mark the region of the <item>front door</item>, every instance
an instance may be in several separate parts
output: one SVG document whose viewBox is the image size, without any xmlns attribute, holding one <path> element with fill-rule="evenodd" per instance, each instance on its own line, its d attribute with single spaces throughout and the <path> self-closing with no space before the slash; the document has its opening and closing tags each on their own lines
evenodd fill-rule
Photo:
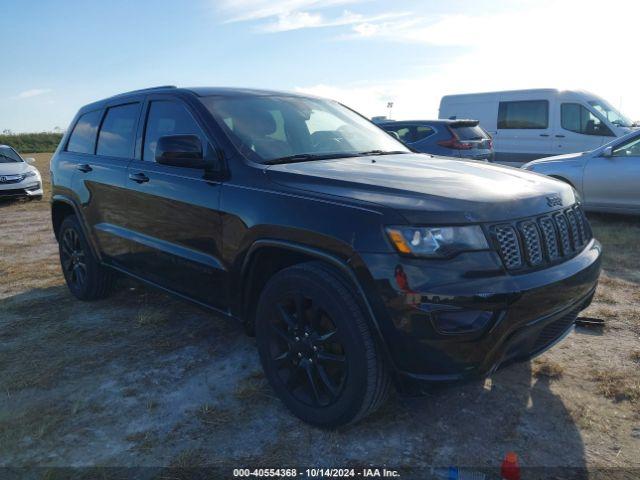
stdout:
<svg viewBox="0 0 640 480">
<path fill-rule="evenodd" d="M 125 233 L 130 239 L 130 251 L 125 267 L 133 273 L 149 281 L 222 310 L 226 305 L 226 272 L 220 260 L 221 244 L 221 218 L 218 210 L 221 184 L 202 169 L 176 167 L 155 163 L 155 150 L 158 139 L 162 136 L 184 134 L 198 135 L 205 149 L 212 149 L 211 144 L 186 104 L 178 100 L 152 95 L 145 105 L 146 122 L 141 132 L 141 149 L 140 158 L 129 165 L 127 179 L 128 200 L 127 229 Z"/>
<path fill-rule="evenodd" d="M 633 211 L 640 212 L 640 135 L 614 146 L 611 157 L 601 156 L 590 158 L 585 167 L 583 185 L 585 203 L 589 206 L 606 208 L 629 212 Z"/>
<path fill-rule="evenodd" d="M 610 142 L 615 136 L 604 122 L 594 113 L 579 103 L 569 103 L 565 102 L 560 104 L 556 107 L 558 111 L 560 120 L 560 124 L 553 135 L 555 153 L 556 155 L 580 152 L 592 150 L 601 146 L 606 143 Z"/>
</svg>

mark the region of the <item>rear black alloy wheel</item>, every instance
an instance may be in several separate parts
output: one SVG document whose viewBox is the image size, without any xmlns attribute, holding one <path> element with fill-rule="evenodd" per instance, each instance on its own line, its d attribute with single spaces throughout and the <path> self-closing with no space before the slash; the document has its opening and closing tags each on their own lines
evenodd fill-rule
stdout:
<svg viewBox="0 0 640 480">
<path fill-rule="evenodd" d="M 379 346 L 372 334 L 370 322 L 352 285 L 334 268 L 320 262 L 309 262 L 289 267 L 278 272 L 268 281 L 261 294 L 256 313 L 256 338 L 261 361 L 267 378 L 280 399 L 293 413 L 306 422 L 323 427 L 335 427 L 357 421 L 376 409 L 384 402 L 390 386 L 390 378 Z"/>
<path fill-rule="evenodd" d="M 74 289 L 82 290 L 87 280 L 87 268 L 85 256 L 79 236 L 75 229 L 69 228 L 63 232 L 63 236 L 60 240 L 60 254 L 62 267 L 70 287 Z"/>
<path fill-rule="evenodd" d="M 76 216 L 70 214 L 62 222 L 58 231 L 59 252 L 62 271 L 69 290 L 78 298 L 82 300 L 93 300 L 105 297 L 109 292 L 114 282 L 114 275 L 97 260 L 89 246 Z"/>
<path fill-rule="evenodd" d="M 302 403 L 315 407 L 325 407 L 335 402 L 343 390 L 348 368 L 345 349 L 339 338 L 336 327 L 331 318 L 314 299 L 309 297 L 299 291 L 291 293 L 275 305 L 277 315 L 270 319 L 270 358 L 281 381 L 285 384 L 291 395 Z"/>
</svg>

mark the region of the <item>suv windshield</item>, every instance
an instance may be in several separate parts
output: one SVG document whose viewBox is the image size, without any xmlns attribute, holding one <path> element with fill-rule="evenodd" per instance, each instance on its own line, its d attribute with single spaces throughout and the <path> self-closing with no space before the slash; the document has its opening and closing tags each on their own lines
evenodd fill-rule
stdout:
<svg viewBox="0 0 640 480">
<path fill-rule="evenodd" d="M 23 162 L 19 155 L 12 149 L 8 147 L 0 147 L 0 163 L 14 163 Z"/>
<path fill-rule="evenodd" d="M 378 127 L 354 112 L 334 101 L 291 96 L 250 96 L 228 97 L 212 96 L 201 98 L 202 102 L 225 130 L 233 142 L 244 154 L 261 163 L 274 163 L 292 161 L 304 161 L 324 158 L 393 153 L 410 153 L 409 149 Z"/>
<path fill-rule="evenodd" d="M 603 100 L 595 100 L 588 102 L 594 109 L 606 118 L 610 122 L 614 125 L 621 127 L 633 127 L 633 122 L 626 117 L 613 107 L 607 102 Z"/>
</svg>

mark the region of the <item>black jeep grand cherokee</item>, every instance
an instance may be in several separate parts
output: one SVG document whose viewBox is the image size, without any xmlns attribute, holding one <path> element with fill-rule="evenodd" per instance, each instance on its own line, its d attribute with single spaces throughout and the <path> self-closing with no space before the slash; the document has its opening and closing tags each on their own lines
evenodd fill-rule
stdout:
<svg viewBox="0 0 640 480">
<path fill-rule="evenodd" d="M 116 272 L 124 273 L 240 321 L 255 335 L 266 376 L 284 403 L 303 420 L 320 426 L 335 426 L 358 420 L 382 404 L 391 384 L 406 390 L 427 381 L 450 381 L 488 375 L 498 367 L 539 354 L 569 332 L 577 314 L 590 303 L 598 279 L 601 249 L 570 186 L 533 173 L 488 164 L 416 154 L 361 116 L 336 102 L 292 94 L 238 89 L 162 87 L 124 94 L 85 106 L 78 113 L 51 162 L 53 190 L 52 218 L 65 279 L 73 294 L 84 301 L 106 296 Z"/>
</svg>

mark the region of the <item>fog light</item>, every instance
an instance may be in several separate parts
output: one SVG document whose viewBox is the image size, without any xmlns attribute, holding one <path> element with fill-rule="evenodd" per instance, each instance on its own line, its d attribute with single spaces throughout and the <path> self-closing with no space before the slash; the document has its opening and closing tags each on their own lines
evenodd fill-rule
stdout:
<svg viewBox="0 0 640 480">
<path fill-rule="evenodd" d="M 460 310 L 458 311 L 446 311 L 434 312 L 432 315 L 434 326 L 438 332 L 446 334 L 458 334 L 469 333 L 481 330 L 488 324 L 494 312 L 469 310 Z"/>
</svg>

